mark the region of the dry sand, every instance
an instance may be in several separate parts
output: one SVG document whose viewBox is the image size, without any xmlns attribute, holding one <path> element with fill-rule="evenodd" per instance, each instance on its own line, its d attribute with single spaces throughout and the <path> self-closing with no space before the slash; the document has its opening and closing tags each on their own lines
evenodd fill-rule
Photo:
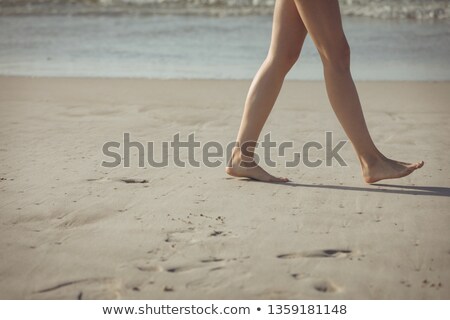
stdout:
<svg viewBox="0 0 450 320">
<path fill-rule="evenodd" d="M 103 168 L 101 147 L 107 140 L 121 141 L 123 132 L 129 132 L 135 141 L 167 141 L 178 131 L 183 139 L 194 130 L 199 141 L 216 140 L 225 144 L 235 138 L 249 81 L 168 81 L 156 80 L 25 78 L 3 77 L 0 81 L 0 215 L 0 299 L 325 299 L 450 299 L 450 201 L 449 157 L 450 83 L 376 82 L 358 83 L 369 127 L 380 149 L 388 155 L 404 161 L 426 160 L 424 168 L 408 177 L 372 186 L 363 183 L 351 146 L 346 144 L 342 153 L 349 167 L 290 168 L 279 167 L 271 172 L 290 177 L 293 181 L 290 185 L 266 184 L 225 177 L 223 168 L 138 168 L 135 162 L 131 168 Z M 300 144 L 313 140 L 323 141 L 325 131 L 333 131 L 336 139 L 346 138 L 329 106 L 321 82 L 287 82 L 264 132 L 271 131 L 277 141 L 291 139 Z M 126 183 L 120 179 L 143 179 L 145 183 Z"/>
</svg>

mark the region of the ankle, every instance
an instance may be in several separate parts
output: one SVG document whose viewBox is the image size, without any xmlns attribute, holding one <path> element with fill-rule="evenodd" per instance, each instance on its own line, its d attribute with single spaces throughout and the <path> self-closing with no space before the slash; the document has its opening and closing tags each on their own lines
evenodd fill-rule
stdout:
<svg viewBox="0 0 450 320">
<path fill-rule="evenodd" d="M 378 152 L 374 153 L 368 154 L 362 154 L 358 155 L 361 165 L 363 168 L 364 169 L 368 169 L 375 166 L 382 161 L 385 160 L 385 156 Z"/>
<path fill-rule="evenodd" d="M 245 154 L 244 156 L 239 147 L 235 147 L 232 152 L 228 167 L 234 167 L 238 166 L 243 167 L 253 167 L 254 165 L 254 157 L 246 155 Z"/>
</svg>

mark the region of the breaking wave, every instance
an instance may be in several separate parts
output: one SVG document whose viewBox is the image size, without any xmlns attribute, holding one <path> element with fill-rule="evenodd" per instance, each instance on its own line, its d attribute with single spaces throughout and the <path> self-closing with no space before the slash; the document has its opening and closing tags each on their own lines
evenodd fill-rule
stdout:
<svg viewBox="0 0 450 320">
<path fill-rule="evenodd" d="M 222 15 L 234 15 L 271 14 L 276 0 L 0 0 L 0 15 L 24 15 L 57 14 L 82 15 L 91 14 L 136 14 L 140 15 L 173 14 Z M 388 0 L 340 0 L 342 14 L 348 16 L 359 16 L 386 19 L 440 20 L 450 19 L 450 0 L 400 0 L 396 1 Z"/>
</svg>

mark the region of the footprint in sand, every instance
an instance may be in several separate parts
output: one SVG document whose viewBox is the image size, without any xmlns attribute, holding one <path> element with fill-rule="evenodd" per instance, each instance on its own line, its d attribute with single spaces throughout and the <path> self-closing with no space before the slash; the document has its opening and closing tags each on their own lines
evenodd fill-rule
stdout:
<svg viewBox="0 0 450 320">
<path fill-rule="evenodd" d="M 200 268 L 196 266 L 181 266 L 177 267 L 167 268 L 166 271 L 170 273 L 178 273 L 191 271 Z"/>
<path fill-rule="evenodd" d="M 210 258 L 201 259 L 200 261 L 202 264 L 203 265 L 182 266 L 167 268 L 166 271 L 172 273 L 178 273 L 190 271 L 197 269 L 199 269 L 205 267 L 205 264 L 207 264 L 219 262 L 224 261 L 224 259 L 222 259 L 214 257 L 210 257 Z"/>
<path fill-rule="evenodd" d="M 143 264 L 141 265 L 137 265 L 136 268 L 141 271 L 146 272 L 160 272 L 164 270 L 161 266 L 157 265 L 147 265 Z"/>
<path fill-rule="evenodd" d="M 136 269 L 143 272 L 155 273 L 162 272 L 165 270 L 163 266 L 157 261 L 154 259 L 141 258 L 143 259 L 137 259 L 129 261 L 118 266 L 118 270 L 119 269 L 123 272 L 127 273 L 131 272 Z M 153 251 L 148 251 L 154 253 L 160 251 L 157 249 Z"/>
<path fill-rule="evenodd" d="M 90 178 L 85 181 L 92 182 L 111 182 L 112 180 L 106 177 L 101 177 L 103 178 Z"/>
<path fill-rule="evenodd" d="M 223 259 L 213 257 L 211 258 L 210 258 L 199 260 L 203 263 L 207 263 L 220 262 L 225 260 Z"/>
<path fill-rule="evenodd" d="M 220 235 L 224 235 L 223 233 L 225 232 L 221 231 L 214 230 L 209 236 L 211 237 L 215 237 Z"/>
<path fill-rule="evenodd" d="M 101 178 L 91 178 L 86 180 L 89 182 L 109 182 L 113 181 L 122 182 L 128 184 L 145 184 L 149 183 L 149 180 L 145 179 L 137 178 L 124 178 L 112 179 L 105 177 Z"/>
<path fill-rule="evenodd" d="M 181 229 L 167 232 L 166 235 L 164 242 L 169 243 L 180 243 L 178 242 L 185 243 L 190 243 L 194 242 L 192 233 L 193 234 L 195 230 L 195 228 L 191 227 L 187 229 Z"/>
<path fill-rule="evenodd" d="M 82 279 L 63 282 L 35 291 L 33 294 L 42 299 L 86 299 L 119 299 L 121 296 L 120 292 L 121 292 L 122 287 L 120 279 L 110 278 L 92 278 L 88 279 Z"/>
<path fill-rule="evenodd" d="M 296 280 L 301 280 L 305 279 L 309 277 L 309 275 L 304 273 L 294 273 L 290 275 L 292 276 L 291 277 Z"/>
<path fill-rule="evenodd" d="M 129 184 L 143 184 L 148 183 L 150 182 L 146 179 L 130 178 L 124 178 L 119 180 L 120 181 Z"/>
<path fill-rule="evenodd" d="M 319 280 L 313 283 L 313 285 L 314 290 L 315 290 L 322 293 L 331 293 L 338 292 L 340 288 L 333 283 L 327 280 Z"/>
<path fill-rule="evenodd" d="M 282 254 L 277 256 L 277 258 L 283 259 L 287 259 L 310 258 L 346 258 L 351 256 L 352 252 L 351 250 L 347 249 L 324 249 L 326 250 L 321 250 L 309 251 L 297 253 Z"/>
</svg>

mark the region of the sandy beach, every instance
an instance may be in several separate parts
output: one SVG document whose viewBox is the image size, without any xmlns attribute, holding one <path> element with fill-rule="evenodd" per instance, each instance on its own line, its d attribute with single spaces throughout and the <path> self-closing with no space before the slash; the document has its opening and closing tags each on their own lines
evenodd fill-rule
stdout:
<svg viewBox="0 0 450 320">
<path fill-rule="evenodd" d="M 340 152 L 349 166 L 277 168 L 270 172 L 292 179 L 290 185 L 268 184 L 226 177 L 223 166 L 216 168 L 138 167 L 134 161 L 130 167 L 104 168 L 102 146 L 106 141 L 121 141 L 125 131 L 138 141 L 169 141 L 178 131 L 184 140 L 192 131 L 200 141 L 230 142 L 235 138 L 250 81 L 218 80 L 164 80 L 0 77 L 0 299 L 450 299 L 450 201 L 449 82 L 357 82 L 371 134 L 379 148 L 388 156 L 404 161 L 425 161 L 425 167 L 406 178 L 367 185 L 362 181 L 359 164 L 349 143 Z M 323 142 L 325 131 L 332 131 L 336 140 L 346 138 L 330 106 L 322 82 L 287 81 L 263 134 L 271 132 L 276 141 L 292 140 L 300 144 L 315 140 Z"/>
</svg>

